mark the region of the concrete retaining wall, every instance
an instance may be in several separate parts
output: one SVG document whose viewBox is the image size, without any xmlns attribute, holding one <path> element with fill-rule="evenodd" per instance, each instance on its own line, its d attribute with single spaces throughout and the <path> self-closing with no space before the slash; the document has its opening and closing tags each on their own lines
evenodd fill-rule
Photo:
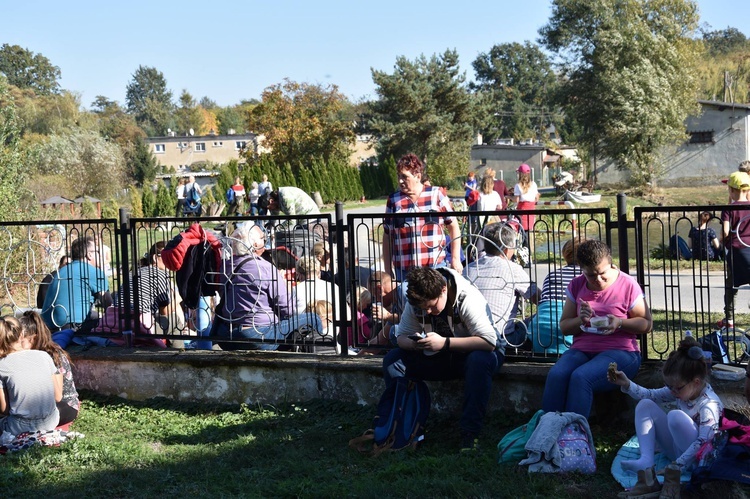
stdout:
<svg viewBox="0 0 750 499">
<path fill-rule="evenodd" d="M 347 357 L 267 352 L 223 352 L 125 349 L 121 348 L 93 348 L 88 350 L 71 352 L 75 366 L 75 379 L 78 387 L 106 395 L 114 395 L 133 400 L 145 400 L 162 397 L 178 401 L 256 405 L 306 401 L 314 399 L 333 399 L 368 405 L 376 404 L 383 389 L 381 370 L 382 357 Z M 494 381 L 489 410 L 524 414 L 540 408 L 544 383 L 551 364 L 506 363 Z M 445 382 L 429 382 L 434 410 L 440 412 L 460 412 L 463 380 Z M 714 381 L 712 385 L 727 404 L 744 403 L 743 382 Z M 633 405 L 628 396 L 615 392 L 596 402 L 595 411 L 613 410 L 613 397 L 619 401 L 616 411 L 631 410 Z M 645 386 L 663 386 L 657 365 L 643 367 L 636 381 Z"/>
</svg>

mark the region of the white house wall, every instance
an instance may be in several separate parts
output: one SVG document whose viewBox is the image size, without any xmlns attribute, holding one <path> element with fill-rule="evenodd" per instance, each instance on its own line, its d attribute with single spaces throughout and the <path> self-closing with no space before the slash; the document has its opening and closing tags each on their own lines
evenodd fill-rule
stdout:
<svg viewBox="0 0 750 499">
<path fill-rule="evenodd" d="M 718 103 L 703 103 L 703 113 L 699 116 L 689 117 L 686 121 L 686 132 L 713 131 L 713 142 L 693 144 L 689 143 L 689 138 L 675 147 L 664 151 L 664 176 L 657 181 L 660 186 L 698 185 L 708 185 L 713 184 L 728 176 L 731 172 L 736 171 L 740 162 L 750 158 L 750 106 Z M 599 159 L 596 164 L 597 182 L 600 185 L 628 184 L 629 176 L 626 172 L 616 170 L 614 164 L 610 161 Z"/>
</svg>

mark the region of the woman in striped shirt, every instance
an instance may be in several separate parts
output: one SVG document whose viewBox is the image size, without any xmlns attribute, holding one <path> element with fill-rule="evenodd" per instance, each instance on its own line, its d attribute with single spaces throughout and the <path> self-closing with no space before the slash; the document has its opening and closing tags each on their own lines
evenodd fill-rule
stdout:
<svg viewBox="0 0 750 499">
<path fill-rule="evenodd" d="M 571 239 L 563 245 L 562 252 L 566 265 L 549 273 L 544 279 L 539 303 L 537 309 L 537 313 L 529 319 L 528 329 L 531 334 L 534 353 L 560 354 L 567 350 L 572 341 L 572 336 L 564 337 L 560 331 L 559 323 L 566 297 L 566 291 L 569 283 L 577 276 L 581 274 L 580 268 L 575 261 L 575 250 L 580 242 L 575 242 Z"/>
</svg>

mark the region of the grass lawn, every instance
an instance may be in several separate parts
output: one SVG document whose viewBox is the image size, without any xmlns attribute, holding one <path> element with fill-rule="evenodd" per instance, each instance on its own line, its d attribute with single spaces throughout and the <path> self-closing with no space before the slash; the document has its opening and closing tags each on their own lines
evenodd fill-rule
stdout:
<svg viewBox="0 0 750 499">
<path fill-rule="evenodd" d="M 593 475 L 532 475 L 513 464 L 497 465 L 496 446 L 502 435 L 528 418 L 497 413 L 489 414 L 478 453 L 460 454 L 455 415 L 430 415 L 427 438 L 419 450 L 385 454 L 376 458 L 364 457 L 346 447 L 349 439 L 369 427 L 374 408 L 320 400 L 302 404 L 273 407 L 215 407 L 158 400 L 141 403 L 83 393 L 83 410 L 73 429 L 86 436 L 57 448 L 37 448 L 0 457 L 0 483 L 2 498 L 59 497 L 130 497 L 413 497 L 612 498 L 621 489 L 608 470 L 619 446 L 630 436 L 632 429 L 594 424 L 598 471 Z M 745 497 L 737 485 L 725 497 Z"/>
</svg>

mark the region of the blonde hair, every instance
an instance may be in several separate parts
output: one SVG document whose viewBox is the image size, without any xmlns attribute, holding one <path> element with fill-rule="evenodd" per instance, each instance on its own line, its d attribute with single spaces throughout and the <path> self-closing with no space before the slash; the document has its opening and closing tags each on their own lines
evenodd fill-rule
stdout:
<svg viewBox="0 0 750 499">
<path fill-rule="evenodd" d="M 347 295 L 347 301 L 352 309 L 355 309 L 361 312 L 370 306 L 372 301 L 372 296 L 370 291 L 366 288 L 362 286 L 358 286 L 355 290 Z"/>
<path fill-rule="evenodd" d="M 485 194 L 489 194 L 493 192 L 494 188 L 494 180 L 493 178 L 488 176 L 484 176 L 481 182 L 481 193 Z"/>
<path fill-rule="evenodd" d="M 3 317 L 0 317 L 0 359 L 5 357 L 14 351 L 14 344 L 18 342 L 23 336 L 23 329 L 19 320 L 11 316 L 7 316 Z"/>
<path fill-rule="evenodd" d="M 573 239 L 571 239 L 564 244 L 562 248 L 562 255 L 568 266 L 575 263 L 575 243 Z M 583 241 L 579 241 L 579 243 Z"/>
<path fill-rule="evenodd" d="M 316 278 L 319 276 L 321 269 L 319 260 L 313 256 L 306 256 L 298 260 L 295 267 L 298 278 L 298 280 L 306 280 L 312 278 Z"/>
<path fill-rule="evenodd" d="M 486 168 L 484 171 L 484 177 L 489 177 L 493 179 L 494 180 L 496 173 L 494 169 L 492 168 Z"/>
<path fill-rule="evenodd" d="M 325 242 L 320 241 L 313 244 L 313 254 L 319 261 L 325 257 L 327 257 L 329 252 L 325 246 Z"/>
<path fill-rule="evenodd" d="M 524 193 L 528 192 L 531 184 L 531 173 L 523 173 L 519 172 L 518 177 L 518 183 L 520 190 Z"/>
<path fill-rule="evenodd" d="M 314 313 L 323 318 L 330 319 L 331 313 L 333 311 L 333 307 L 328 301 L 322 300 L 317 300 L 307 304 L 305 311 L 307 313 Z"/>
</svg>

